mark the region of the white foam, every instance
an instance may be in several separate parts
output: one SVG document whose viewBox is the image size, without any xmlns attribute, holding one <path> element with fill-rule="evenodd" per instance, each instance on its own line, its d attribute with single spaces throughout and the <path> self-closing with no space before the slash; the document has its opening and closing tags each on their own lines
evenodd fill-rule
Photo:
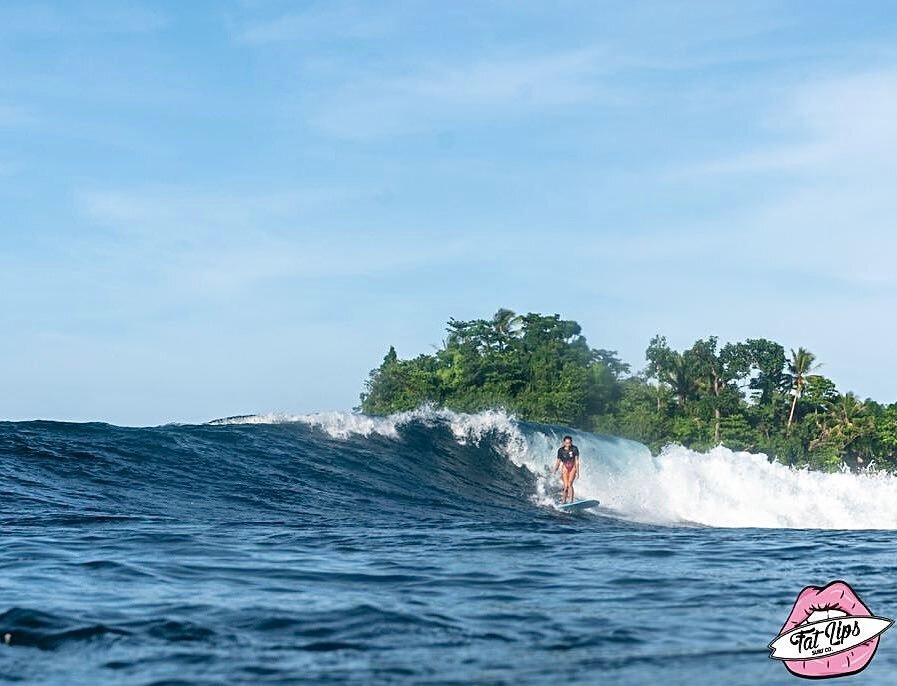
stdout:
<svg viewBox="0 0 897 686">
<path fill-rule="evenodd" d="M 569 430 L 581 451 L 582 473 L 575 486 L 577 498 L 596 498 L 620 516 L 636 521 L 661 524 L 691 523 L 717 527 L 848 529 L 897 529 L 897 476 L 883 473 L 825 473 L 793 468 L 769 460 L 765 455 L 733 451 L 721 446 L 704 454 L 678 446 L 668 446 L 656 458 L 640 443 Z M 318 428 L 336 439 L 376 435 L 399 439 L 399 429 L 410 422 L 447 425 L 460 444 L 479 444 L 485 437 L 502 436 L 495 448 L 517 466 L 525 466 L 539 478 L 532 501 L 545 506 L 555 505 L 561 477 L 550 474 L 564 431 L 524 429 L 512 415 L 499 410 L 468 414 L 425 407 L 384 417 L 373 417 L 352 413 L 333 412 L 305 415 L 263 415 L 231 419 L 228 423 L 271 423 L 298 422 Z"/>
<path fill-rule="evenodd" d="M 382 417 L 373 417 L 357 413 L 337 412 L 292 415 L 288 414 L 276 414 L 250 415 L 216 420 L 215 424 L 261 424 L 300 423 L 320 429 L 333 438 L 346 439 L 352 436 L 368 437 L 374 434 L 398 439 L 400 427 L 411 423 L 420 423 L 425 425 L 446 424 L 460 444 L 471 443 L 478 445 L 484 436 L 497 432 L 508 436 L 510 443 L 515 443 L 522 448 L 525 440 L 513 416 L 502 410 L 491 410 L 473 414 L 459 413 L 443 409 L 436 409 L 431 406 L 424 406 L 418 409 Z"/>
<path fill-rule="evenodd" d="M 828 473 L 793 468 L 770 460 L 764 455 L 736 452 L 722 446 L 702 454 L 679 446 L 670 446 L 655 460 L 656 469 L 642 474 L 628 473 L 618 477 L 614 494 L 608 499 L 620 509 L 650 521 L 668 521 L 683 520 L 718 527 L 802 528 L 825 529 L 897 529 L 897 476 L 879 472 L 853 473 L 848 472 Z"/>
<path fill-rule="evenodd" d="M 573 434 L 581 451 L 582 473 L 576 484 L 576 498 L 598 498 L 603 505 L 629 520 L 660 524 L 699 524 L 713 527 L 823 529 L 897 529 L 897 476 L 876 471 L 827 473 L 790 467 L 768 459 L 767 455 L 733 451 L 721 446 L 705 453 L 670 445 L 654 458 L 645 447 L 629 441 L 619 441 L 590 434 Z"/>
<path fill-rule="evenodd" d="M 571 431 L 581 453 L 581 474 L 575 483 L 576 498 L 598 498 L 604 507 L 629 520 L 661 524 L 697 524 L 715 527 L 799 528 L 816 529 L 897 529 L 897 476 L 877 471 L 828 473 L 790 467 L 768 459 L 767 455 L 733 451 L 721 446 L 705 453 L 670 445 L 654 458 L 645 446 L 631 441 Z M 554 504 L 560 484 L 560 475 L 550 475 L 561 433 L 528 431 L 521 442 L 507 452 L 513 463 L 526 466 L 539 476 L 535 501 L 544 505 Z"/>
</svg>

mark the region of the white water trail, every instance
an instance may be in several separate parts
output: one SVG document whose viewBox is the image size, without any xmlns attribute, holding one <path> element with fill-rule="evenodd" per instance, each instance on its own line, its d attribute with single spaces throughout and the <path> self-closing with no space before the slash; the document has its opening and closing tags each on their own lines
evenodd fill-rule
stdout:
<svg viewBox="0 0 897 686">
<path fill-rule="evenodd" d="M 540 505 L 555 506 L 561 477 L 548 475 L 563 435 L 570 433 L 581 450 L 582 473 L 575 486 L 577 499 L 598 498 L 603 507 L 628 520 L 660 524 L 695 524 L 716 527 L 738 527 L 816 529 L 897 529 L 897 476 L 881 472 L 851 473 L 825 473 L 789 467 L 768 459 L 765 455 L 733 451 L 721 446 L 703 454 L 680 446 L 668 446 L 655 458 L 645 446 L 629 440 L 583 432 L 522 424 L 502 410 L 467 414 L 427 407 L 382 418 L 337 412 L 303 415 L 264 415 L 221 420 L 216 423 L 272 423 L 297 422 L 318 428 L 336 439 L 376 435 L 400 440 L 400 427 L 412 422 L 448 426 L 459 443 L 480 443 L 484 438 L 501 435 L 501 442 L 495 448 L 517 466 L 525 466 L 537 476 L 537 491 L 531 498 Z"/>
</svg>

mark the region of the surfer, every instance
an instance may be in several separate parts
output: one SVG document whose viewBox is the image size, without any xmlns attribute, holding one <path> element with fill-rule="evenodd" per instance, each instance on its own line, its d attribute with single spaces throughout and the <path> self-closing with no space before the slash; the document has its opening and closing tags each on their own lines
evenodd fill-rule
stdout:
<svg viewBox="0 0 897 686">
<path fill-rule="evenodd" d="M 563 438 L 563 445 L 558 449 L 556 462 L 552 474 L 555 475 L 560 467 L 563 486 L 563 504 L 567 503 L 568 495 L 571 503 L 574 499 L 574 493 L 573 482 L 578 475 L 580 470 L 580 459 L 578 447 L 573 444 L 573 438 L 568 435 Z"/>
</svg>

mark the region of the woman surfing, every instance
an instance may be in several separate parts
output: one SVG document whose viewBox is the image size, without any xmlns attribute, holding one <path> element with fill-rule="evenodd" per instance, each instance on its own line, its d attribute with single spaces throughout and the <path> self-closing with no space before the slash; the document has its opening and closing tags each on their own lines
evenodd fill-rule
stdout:
<svg viewBox="0 0 897 686">
<path fill-rule="evenodd" d="M 568 492 L 570 502 L 574 502 L 574 493 L 573 482 L 579 474 L 580 468 L 580 459 L 578 447 L 573 444 L 573 438 L 568 435 L 563 438 L 563 443 L 557 452 L 557 459 L 552 474 L 555 475 L 560 467 L 563 486 L 563 499 L 562 504 L 568 503 Z"/>
</svg>

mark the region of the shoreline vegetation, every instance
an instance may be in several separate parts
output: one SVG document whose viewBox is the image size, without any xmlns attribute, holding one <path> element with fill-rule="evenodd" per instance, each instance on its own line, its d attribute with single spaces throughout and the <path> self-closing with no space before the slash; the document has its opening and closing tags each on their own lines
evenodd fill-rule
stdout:
<svg viewBox="0 0 897 686">
<path fill-rule="evenodd" d="M 720 346 L 716 336 L 708 336 L 682 351 L 673 350 L 662 335 L 654 336 L 646 350 L 646 366 L 636 373 L 611 350 L 590 348 L 578 322 L 536 313 L 521 315 L 502 308 L 490 319 L 448 320 L 443 346 L 432 353 L 400 361 L 393 346 L 365 383 L 360 409 L 367 415 L 382 415 L 414 409 L 426 403 L 468 413 L 501 407 L 525 420 L 560 425 L 634 439 L 656 451 L 669 443 L 703 451 L 722 444 L 731 449 L 765 453 L 785 464 L 828 471 L 874 467 L 892 471 L 897 467 L 897 402 L 887 405 L 838 390 L 834 382 L 819 373 L 820 365 L 813 354 L 804 348 L 787 351 L 775 341 L 759 338 Z"/>
</svg>

